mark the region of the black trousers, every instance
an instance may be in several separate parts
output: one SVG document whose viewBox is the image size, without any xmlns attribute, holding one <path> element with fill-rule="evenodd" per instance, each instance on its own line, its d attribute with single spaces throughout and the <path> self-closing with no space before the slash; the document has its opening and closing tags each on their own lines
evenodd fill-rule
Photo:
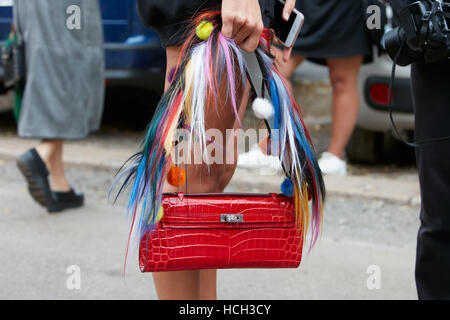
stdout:
<svg viewBox="0 0 450 320">
<path fill-rule="evenodd" d="M 420 217 L 421 224 L 418 234 L 416 264 L 416 282 L 419 299 L 450 299 L 450 141 L 443 142 L 417 148 L 416 153 L 420 182 L 422 202 Z M 416 63 L 412 66 L 412 84 L 415 118 L 415 130 L 416 140 L 420 140 L 450 136 L 450 59 L 442 62 L 432 64 Z"/>
</svg>

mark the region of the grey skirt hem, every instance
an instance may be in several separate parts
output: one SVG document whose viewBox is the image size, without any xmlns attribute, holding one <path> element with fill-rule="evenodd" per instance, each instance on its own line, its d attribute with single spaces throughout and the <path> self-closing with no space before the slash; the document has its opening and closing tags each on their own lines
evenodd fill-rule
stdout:
<svg viewBox="0 0 450 320">
<path fill-rule="evenodd" d="M 18 135 L 19 138 L 27 139 L 40 140 L 81 140 L 86 138 L 91 134 L 97 132 L 100 128 L 99 126 L 98 128 L 91 130 L 87 133 L 82 135 L 65 135 L 57 134 L 59 135 L 45 134 L 41 134 L 37 135 L 32 133 L 27 133 L 19 132 Z"/>
</svg>

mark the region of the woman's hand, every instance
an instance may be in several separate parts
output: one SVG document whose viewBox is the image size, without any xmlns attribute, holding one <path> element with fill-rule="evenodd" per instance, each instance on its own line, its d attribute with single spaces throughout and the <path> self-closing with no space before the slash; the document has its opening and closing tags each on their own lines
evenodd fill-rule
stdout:
<svg viewBox="0 0 450 320">
<path fill-rule="evenodd" d="M 227 37 L 233 38 L 239 47 L 248 52 L 254 52 L 258 46 L 260 37 L 263 29 L 263 23 L 261 15 L 261 12 L 258 0 L 222 0 L 222 34 Z"/>
<path fill-rule="evenodd" d="M 283 11 L 283 19 L 286 21 L 288 21 L 292 12 L 295 7 L 296 0 L 285 0 L 285 5 Z M 283 60 L 284 62 L 288 62 L 289 59 L 291 54 L 292 48 L 293 47 L 284 47 L 283 54 Z M 278 0 L 274 0 L 276 1 Z"/>
<path fill-rule="evenodd" d="M 296 0 L 285 0 L 285 5 L 283 11 L 283 19 L 286 21 L 288 21 L 292 12 L 295 7 Z"/>
</svg>

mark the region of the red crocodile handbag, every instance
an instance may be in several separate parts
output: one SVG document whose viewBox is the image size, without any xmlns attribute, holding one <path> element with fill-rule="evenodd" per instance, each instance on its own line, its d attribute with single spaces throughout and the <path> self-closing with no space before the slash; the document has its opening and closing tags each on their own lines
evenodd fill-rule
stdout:
<svg viewBox="0 0 450 320">
<path fill-rule="evenodd" d="M 164 215 L 155 228 L 144 235 L 140 243 L 139 258 L 140 267 L 142 272 L 149 272 L 204 269 L 248 268 L 297 268 L 301 263 L 303 239 L 299 224 L 295 220 L 293 198 L 276 194 L 191 194 L 176 193 L 163 195 L 162 204 Z"/>
</svg>

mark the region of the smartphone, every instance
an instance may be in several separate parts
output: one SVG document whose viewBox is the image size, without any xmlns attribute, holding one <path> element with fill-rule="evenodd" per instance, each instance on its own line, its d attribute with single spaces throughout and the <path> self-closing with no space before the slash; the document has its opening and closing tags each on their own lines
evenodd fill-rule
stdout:
<svg viewBox="0 0 450 320">
<path fill-rule="evenodd" d="M 282 43 L 286 47 L 292 47 L 303 25 L 304 21 L 304 16 L 298 10 L 294 9 L 290 16 L 289 21 L 285 21 L 282 16 L 283 9 L 285 5 L 285 1 L 281 0 L 275 0 L 275 8 L 274 13 L 273 28 L 276 36 Z"/>
</svg>

